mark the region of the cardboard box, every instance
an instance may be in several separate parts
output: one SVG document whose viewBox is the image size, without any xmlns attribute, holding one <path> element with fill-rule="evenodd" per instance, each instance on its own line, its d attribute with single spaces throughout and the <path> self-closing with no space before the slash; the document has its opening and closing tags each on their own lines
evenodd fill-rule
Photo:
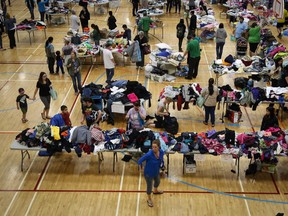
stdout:
<svg viewBox="0 0 288 216">
<path fill-rule="evenodd" d="M 239 123 L 242 116 L 242 112 L 241 111 L 239 112 L 233 110 L 227 109 L 226 113 L 226 117 L 233 123 Z"/>
<path fill-rule="evenodd" d="M 155 74 L 151 73 L 150 75 L 150 79 L 153 81 L 160 82 L 161 84 L 164 80 L 165 82 L 166 74 L 165 74 L 162 76 Z"/>
<path fill-rule="evenodd" d="M 189 174 L 190 173 L 196 173 L 196 164 L 194 163 L 192 164 L 185 164 L 185 173 Z"/>
</svg>

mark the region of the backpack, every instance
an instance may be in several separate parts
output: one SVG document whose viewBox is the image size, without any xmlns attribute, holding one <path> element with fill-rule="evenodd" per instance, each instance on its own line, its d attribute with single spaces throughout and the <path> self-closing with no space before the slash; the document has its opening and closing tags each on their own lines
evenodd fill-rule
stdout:
<svg viewBox="0 0 288 216">
<path fill-rule="evenodd" d="M 184 38 L 185 31 L 184 26 L 181 26 L 177 27 L 177 38 Z"/>
<path fill-rule="evenodd" d="M 176 117 L 166 116 L 164 119 L 164 128 L 167 132 L 172 134 L 176 134 L 178 133 L 179 125 Z"/>
</svg>

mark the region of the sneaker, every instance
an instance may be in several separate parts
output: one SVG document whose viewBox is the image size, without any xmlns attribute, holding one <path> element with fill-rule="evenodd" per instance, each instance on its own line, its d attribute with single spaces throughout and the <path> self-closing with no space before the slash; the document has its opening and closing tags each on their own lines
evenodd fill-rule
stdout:
<svg viewBox="0 0 288 216">
<path fill-rule="evenodd" d="M 204 125 L 208 125 L 208 123 L 204 121 L 203 122 Z"/>
</svg>

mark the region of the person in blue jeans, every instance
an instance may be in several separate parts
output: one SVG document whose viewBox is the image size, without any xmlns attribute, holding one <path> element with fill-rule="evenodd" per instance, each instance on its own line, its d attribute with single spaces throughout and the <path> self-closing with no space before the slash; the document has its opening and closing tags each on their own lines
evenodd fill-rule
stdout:
<svg viewBox="0 0 288 216">
<path fill-rule="evenodd" d="M 208 125 L 209 116 L 211 116 L 211 123 L 213 128 L 215 125 L 215 110 L 217 102 L 218 91 L 218 87 L 215 85 L 214 84 L 214 79 L 212 78 L 211 77 L 208 81 L 208 87 L 202 89 L 201 94 L 202 98 L 203 96 L 205 100 L 204 104 L 205 114 L 205 120 L 202 122 L 206 125 Z"/>
<path fill-rule="evenodd" d="M 72 79 L 74 89 L 75 93 L 76 96 L 82 88 L 81 81 L 81 74 L 80 70 L 81 66 L 81 62 L 80 62 L 79 58 L 77 58 L 75 51 L 72 51 L 71 53 L 71 57 L 72 58 L 68 59 L 67 66 L 68 72 Z"/>
<path fill-rule="evenodd" d="M 219 27 L 216 32 L 215 39 L 216 37 L 216 57 L 217 59 L 221 59 L 222 58 L 223 48 L 225 44 L 225 41 L 227 37 L 226 29 L 225 31 L 224 26 L 222 22 L 221 24 L 220 22 Z"/>
<path fill-rule="evenodd" d="M 163 191 L 157 189 L 160 184 L 160 167 L 164 167 L 164 162 L 163 158 L 164 154 L 164 151 L 160 149 L 160 143 L 159 139 L 157 139 L 152 142 L 152 149 L 138 160 L 138 164 L 141 165 L 146 160 L 146 164 L 144 170 L 144 176 L 146 181 L 147 187 L 147 188 L 146 192 L 148 197 L 147 202 L 147 203 L 149 207 L 153 207 L 153 204 L 151 196 L 152 190 L 153 181 L 154 181 L 154 185 L 153 194 L 163 194 Z"/>
</svg>

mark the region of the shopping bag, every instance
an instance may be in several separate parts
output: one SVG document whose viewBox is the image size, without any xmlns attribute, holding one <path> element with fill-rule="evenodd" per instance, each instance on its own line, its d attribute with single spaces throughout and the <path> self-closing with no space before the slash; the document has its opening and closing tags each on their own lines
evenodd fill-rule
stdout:
<svg viewBox="0 0 288 216">
<path fill-rule="evenodd" d="M 151 52 L 151 50 L 150 45 L 147 45 L 143 47 L 143 51 L 144 55 L 150 54 Z"/>
<path fill-rule="evenodd" d="M 55 100 L 56 100 L 58 95 L 57 96 L 57 92 L 52 88 L 54 87 L 50 87 L 50 88 L 49 92 L 52 99 Z"/>
<path fill-rule="evenodd" d="M 204 97 L 200 95 L 197 99 L 196 103 L 198 107 L 202 108 L 207 98 L 204 98 Z"/>
</svg>

